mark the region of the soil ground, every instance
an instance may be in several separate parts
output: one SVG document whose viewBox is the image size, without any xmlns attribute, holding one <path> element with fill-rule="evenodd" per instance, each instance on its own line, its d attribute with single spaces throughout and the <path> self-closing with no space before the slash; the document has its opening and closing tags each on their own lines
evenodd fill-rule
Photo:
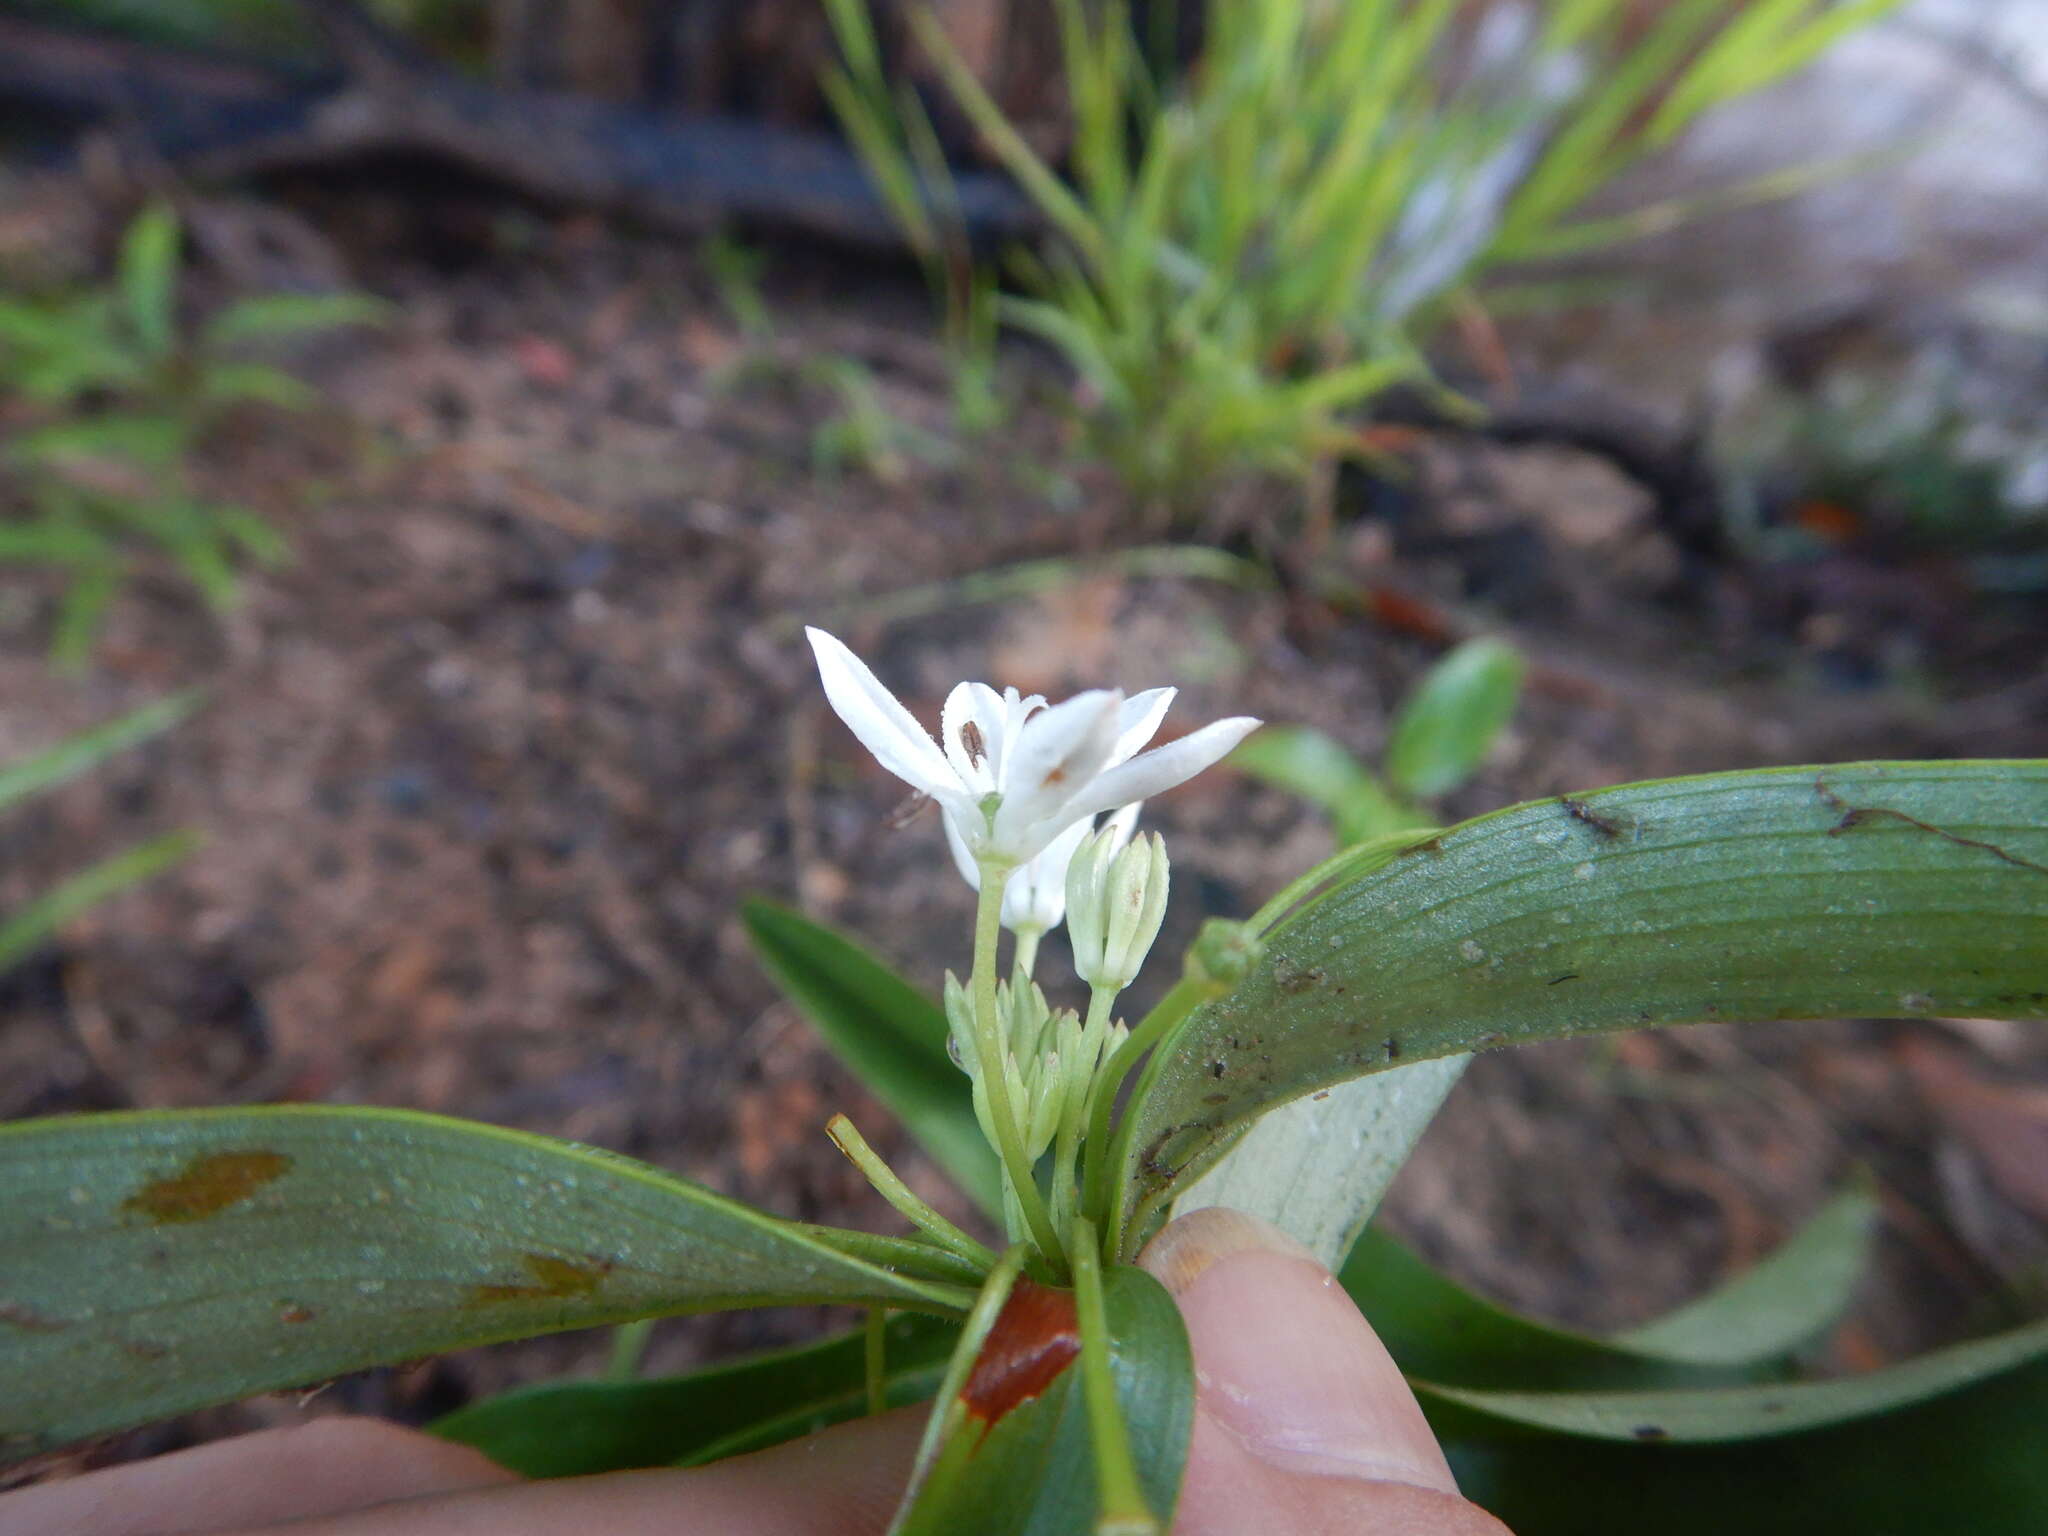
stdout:
<svg viewBox="0 0 2048 1536">
<path fill-rule="evenodd" d="M 1453 634 L 1503 633 L 1535 664 L 1526 703 L 1483 774 L 1442 809 L 1454 818 L 1530 797 L 1682 772 L 1857 757 L 2048 755 L 2040 606 L 1974 595 L 1943 562 L 1838 552 L 1787 571 L 1704 564 L 1669 536 L 1654 498 L 1603 460 L 1563 446 L 1418 435 L 1397 478 L 1346 492 L 1327 537 L 1291 526 L 1278 492 L 1231 539 L 1238 553 L 1277 552 L 1280 585 L 1121 574 L 1089 559 L 1154 539 L 1072 455 L 1049 369 L 1019 356 L 1014 375 L 1038 393 L 990 443 L 902 449 L 873 471 L 820 466 L 817 431 L 836 408 L 804 368 L 830 354 L 867 363 L 894 415 L 946 442 L 944 379 L 914 284 L 819 253 L 779 258 L 766 290 L 773 338 L 743 335 L 697 253 L 482 205 L 386 237 L 397 206 L 361 193 L 314 216 L 361 282 L 402 306 L 391 331 L 327 347 L 307 364 L 335 404 L 317 421 L 249 423 L 209 467 L 216 488 L 273 516 L 298 552 L 217 622 L 170 581 L 142 583 L 119 604 L 90 677 L 54 677 L 43 659 L 45 585 L 10 574 L 0 655 L 0 759 L 183 685 L 208 690 L 200 717 L 0 827 L 7 902 L 147 832 L 189 825 L 208 839 L 187 865 L 96 912 L 0 985 L 0 1115 L 289 1099 L 421 1107 L 594 1142 L 803 1219 L 895 1228 L 820 1128 L 841 1107 L 942 1206 L 944 1185 L 766 982 L 736 925 L 735 902 L 765 892 L 863 935 L 924 983 L 962 962 L 971 907 L 929 818 L 891 830 L 900 794 L 823 706 L 798 625 L 833 625 L 925 719 L 961 676 L 1059 695 L 1093 684 L 1182 686 L 1170 730 L 1239 711 L 1319 726 L 1371 759 L 1393 706 Z M 2039 1032 L 1851 1021 L 1776 1030 L 1724 1026 L 1492 1055 L 1474 1065 L 1394 1191 L 1386 1218 L 1433 1259 L 1492 1296 L 1579 1326 L 1612 1327 L 1650 1317 L 1757 1259 L 1860 1167 L 1875 1172 L 1887 1212 L 1877 1268 L 1830 1358 L 1865 1366 L 2010 1315 L 2042 1277 L 2043 1215 L 1992 1176 L 1966 1115 L 1928 1091 L 1931 1056 L 1990 1080 L 2048 1082 Z M 1179 897 L 1168 946 L 1208 912 L 1243 912 L 1331 846 L 1321 819 L 1285 794 L 1217 770 L 1147 809 L 1172 844 Z M 577 1334 L 341 1381 L 316 1402 L 419 1419 L 515 1381 L 597 1368 L 606 1341 Z M 664 1323 L 649 1363 L 663 1369 L 816 1332 L 821 1315 L 771 1311 Z M 907 616 L 878 598 L 1045 555 L 1075 558 L 1073 578 L 1000 603 L 940 597 Z M 306 1411 L 282 1397 L 139 1433 L 94 1455 L 124 1455 Z"/>
</svg>

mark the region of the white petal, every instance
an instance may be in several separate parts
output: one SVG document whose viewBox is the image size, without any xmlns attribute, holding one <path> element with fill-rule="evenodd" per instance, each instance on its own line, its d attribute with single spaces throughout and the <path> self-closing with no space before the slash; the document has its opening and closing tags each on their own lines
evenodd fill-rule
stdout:
<svg viewBox="0 0 2048 1536">
<path fill-rule="evenodd" d="M 1128 698 L 1122 707 L 1119 719 L 1119 734 L 1109 760 L 1111 764 L 1120 763 L 1130 758 L 1148 743 L 1156 732 L 1177 693 L 1176 689 L 1167 687 L 1147 690 Z"/>
<path fill-rule="evenodd" d="M 821 630 L 811 626 L 805 630 L 814 651 L 823 687 L 834 711 L 884 768 L 928 794 L 959 793 L 962 787 L 948 762 L 922 726 L 841 641 Z"/>
<path fill-rule="evenodd" d="M 995 787 L 995 769 L 1000 760 L 1006 725 L 1004 699 L 985 684 L 962 682 L 951 691 L 942 710 L 941 745 L 957 776 L 977 799 Z M 980 736 L 980 752 L 978 756 L 968 750 L 966 732 L 970 724 Z"/>
<path fill-rule="evenodd" d="M 1022 923 L 1031 923 L 1049 932 L 1064 919 L 1066 908 L 1065 886 L 1068 868 L 1077 850 L 1092 828 L 1089 818 L 1081 818 L 1058 835 L 1013 875 L 1005 891 L 1002 922 L 1013 930 Z"/>
<path fill-rule="evenodd" d="M 1101 774 L 1066 810 L 1071 814 L 1090 814 L 1148 798 L 1184 782 L 1221 759 L 1262 722 L 1250 717 L 1235 717 L 1210 724 L 1189 735 L 1164 744 Z"/>
<path fill-rule="evenodd" d="M 1056 814 L 1059 821 L 1036 842 L 1040 848 L 1072 819 L 1059 812 L 1074 795 L 1085 790 L 1104 766 L 1115 743 L 1122 697 L 1113 690 L 1090 690 L 1030 717 L 1005 757 L 999 788 L 1004 798 L 997 812 L 997 840 L 1008 847 L 1011 833 L 1019 833 Z M 1015 847 L 1017 857 L 1029 857 L 1037 847 Z"/>
<path fill-rule="evenodd" d="M 943 807 L 941 818 L 949 848 L 957 868 L 971 889 L 979 891 L 980 881 L 977 861 L 959 825 L 960 812 L 951 807 Z M 969 810 L 965 814 L 973 816 L 977 824 L 982 820 L 978 810 Z"/>
</svg>

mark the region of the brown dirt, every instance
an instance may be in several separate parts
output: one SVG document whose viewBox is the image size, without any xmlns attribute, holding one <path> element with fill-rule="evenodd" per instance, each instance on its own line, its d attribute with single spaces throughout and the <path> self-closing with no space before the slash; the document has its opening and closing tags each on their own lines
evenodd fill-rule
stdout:
<svg viewBox="0 0 2048 1536">
<path fill-rule="evenodd" d="M 1568 451 L 1424 440 L 1411 476 L 1316 550 L 1272 518 L 1262 533 L 1329 598 L 1179 580 L 1088 577 L 1023 600 L 884 621 L 861 600 L 1006 562 L 1128 540 L 1103 482 L 1064 465 L 1062 425 L 1043 406 L 938 464 L 905 452 L 890 479 L 816 472 L 812 434 L 831 403 L 793 371 L 826 352 L 866 360 L 899 415 L 943 435 L 945 405 L 916 294 L 888 276 L 792 257 L 770 294 L 780 340 L 740 337 L 692 256 L 570 225 L 528 227 L 526 252 L 364 267 L 405 312 L 394 332 L 316 358 L 332 418 L 227 444 L 213 473 L 289 528 L 299 555 L 218 626 L 167 582 L 143 585 L 118 606 L 96 672 L 81 684 L 48 673 L 36 603 L 15 597 L 0 648 L 0 757 L 186 683 L 210 690 L 203 716 L 3 825 L 7 901 L 146 831 L 196 826 L 208 845 L 179 871 L 94 913 L 0 985 L 0 1118 L 97 1108 L 299 1100 L 415 1106 L 581 1139 L 637 1155 L 792 1217 L 888 1227 L 891 1216 L 822 1137 L 825 1116 L 845 1107 L 924 1192 L 946 1204 L 942 1185 L 761 977 L 732 915 L 738 897 L 766 891 L 866 935 L 923 982 L 962 962 L 969 908 L 930 820 L 888 830 L 900 793 L 824 710 L 795 624 L 826 615 L 925 718 L 955 678 L 980 675 L 1056 695 L 1090 683 L 1180 683 L 1179 727 L 1233 711 L 1320 725 L 1370 757 L 1394 704 L 1441 647 L 1430 628 L 1505 632 L 1537 663 L 1528 701 L 1486 771 L 1444 809 L 1457 816 L 1541 794 L 1713 768 L 1863 756 L 2043 754 L 2037 622 L 1951 600 L 1908 634 L 1918 683 L 1870 670 L 1853 583 L 1837 621 L 1757 629 L 1740 574 L 1686 571 L 1645 497 L 1602 463 Z M 1860 1163 L 1879 1172 L 1890 1217 L 1868 1303 L 1835 1345 L 1845 1364 L 1889 1357 L 2010 1307 L 2015 1280 L 1991 1249 L 2032 1228 L 2015 1208 L 1959 1224 L 1938 1162 L 1957 1156 L 1896 1047 L 1937 1030 L 1855 1022 L 1771 1031 L 1725 1027 L 1548 1047 L 1479 1061 L 1394 1192 L 1391 1220 L 1433 1257 L 1494 1296 L 1586 1326 L 1641 1320 L 1762 1254 Z M 1330 846 L 1319 820 L 1283 794 L 1216 771 L 1147 811 L 1174 846 L 1183 940 L 1204 910 L 1241 912 Z M 416 1418 L 517 1379 L 594 1366 L 604 1341 L 576 1335 L 343 1382 L 322 1401 Z M 819 1317 L 771 1312 L 664 1324 L 652 1360 L 661 1369 L 814 1331 Z M 1986 1076 L 2043 1076 L 2040 1046 L 1979 1030 L 1952 1036 Z M 278 1398 L 128 1439 L 129 1452 L 302 1411 Z"/>
</svg>

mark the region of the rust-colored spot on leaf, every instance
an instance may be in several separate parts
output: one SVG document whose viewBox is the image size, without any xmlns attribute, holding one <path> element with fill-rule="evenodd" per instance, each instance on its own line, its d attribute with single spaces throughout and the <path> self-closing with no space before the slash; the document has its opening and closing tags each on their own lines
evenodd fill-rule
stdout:
<svg viewBox="0 0 2048 1536">
<path fill-rule="evenodd" d="M 314 1320 L 317 1315 L 316 1309 L 294 1302 L 280 1303 L 278 1314 L 281 1321 L 287 1324 L 303 1324 Z"/>
<path fill-rule="evenodd" d="M 0 1323 L 28 1332 L 43 1333 L 60 1331 L 70 1326 L 67 1322 L 44 1314 L 24 1304 L 0 1300 Z"/>
<path fill-rule="evenodd" d="M 529 1284 L 479 1284 L 472 1288 L 471 1303 L 577 1298 L 594 1294 L 612 1267 L 606 1262 L 595 1261 L 581 1264 L 544 1253 L 527 1252 L 520 1256 L 523 1265 L 534 1278 Z"/>
<path fill-rule="evenodd" d="M 959 1395 L 969 1414 L 990 1426 L 1023 1402 L 1042 1394 L 1077 1355 L 1080 1345 L 1076 1308 L 1073 1293 L 1020 1278 L 1008 1297 Z"/>
<path fill-rule="evenodd" d="M 136 1211 L 157 1224 L 190 1222 L 209 1218 L 247 1199 L 290 1169 L 292 1158 L 270 1150 L 214 1152 L 196 1157 L 178 1174 L 150 1182 L 123 1203 L 123 1210 Z"/>
</svg>

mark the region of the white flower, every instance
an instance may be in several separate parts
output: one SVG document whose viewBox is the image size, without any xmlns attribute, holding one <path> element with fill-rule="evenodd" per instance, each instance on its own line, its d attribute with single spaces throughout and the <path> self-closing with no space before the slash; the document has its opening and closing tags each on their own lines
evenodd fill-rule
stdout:
<svg viewBox="0 0 2048 1536">
<path fill-rule="evenodd" d="M 1172 788 L 1221 759 L 1261 722 L 1247 717 L 1228 718 L 1145 752 L 1176 692 L 1170 688 L 1151 689 L 1127 698 L 1118 690 L 1091 690 L 1048 708 L 1043 698 L 966 682 L 955 686 L 942 708 L 941 741 L 937 742 L 844 644 L 820 629 L 807 628 L 827 698 L 844 723 L 887 770 L 936 800 L 968 863 L 1025 864 L 1078 824 Z"/>
</svg>

